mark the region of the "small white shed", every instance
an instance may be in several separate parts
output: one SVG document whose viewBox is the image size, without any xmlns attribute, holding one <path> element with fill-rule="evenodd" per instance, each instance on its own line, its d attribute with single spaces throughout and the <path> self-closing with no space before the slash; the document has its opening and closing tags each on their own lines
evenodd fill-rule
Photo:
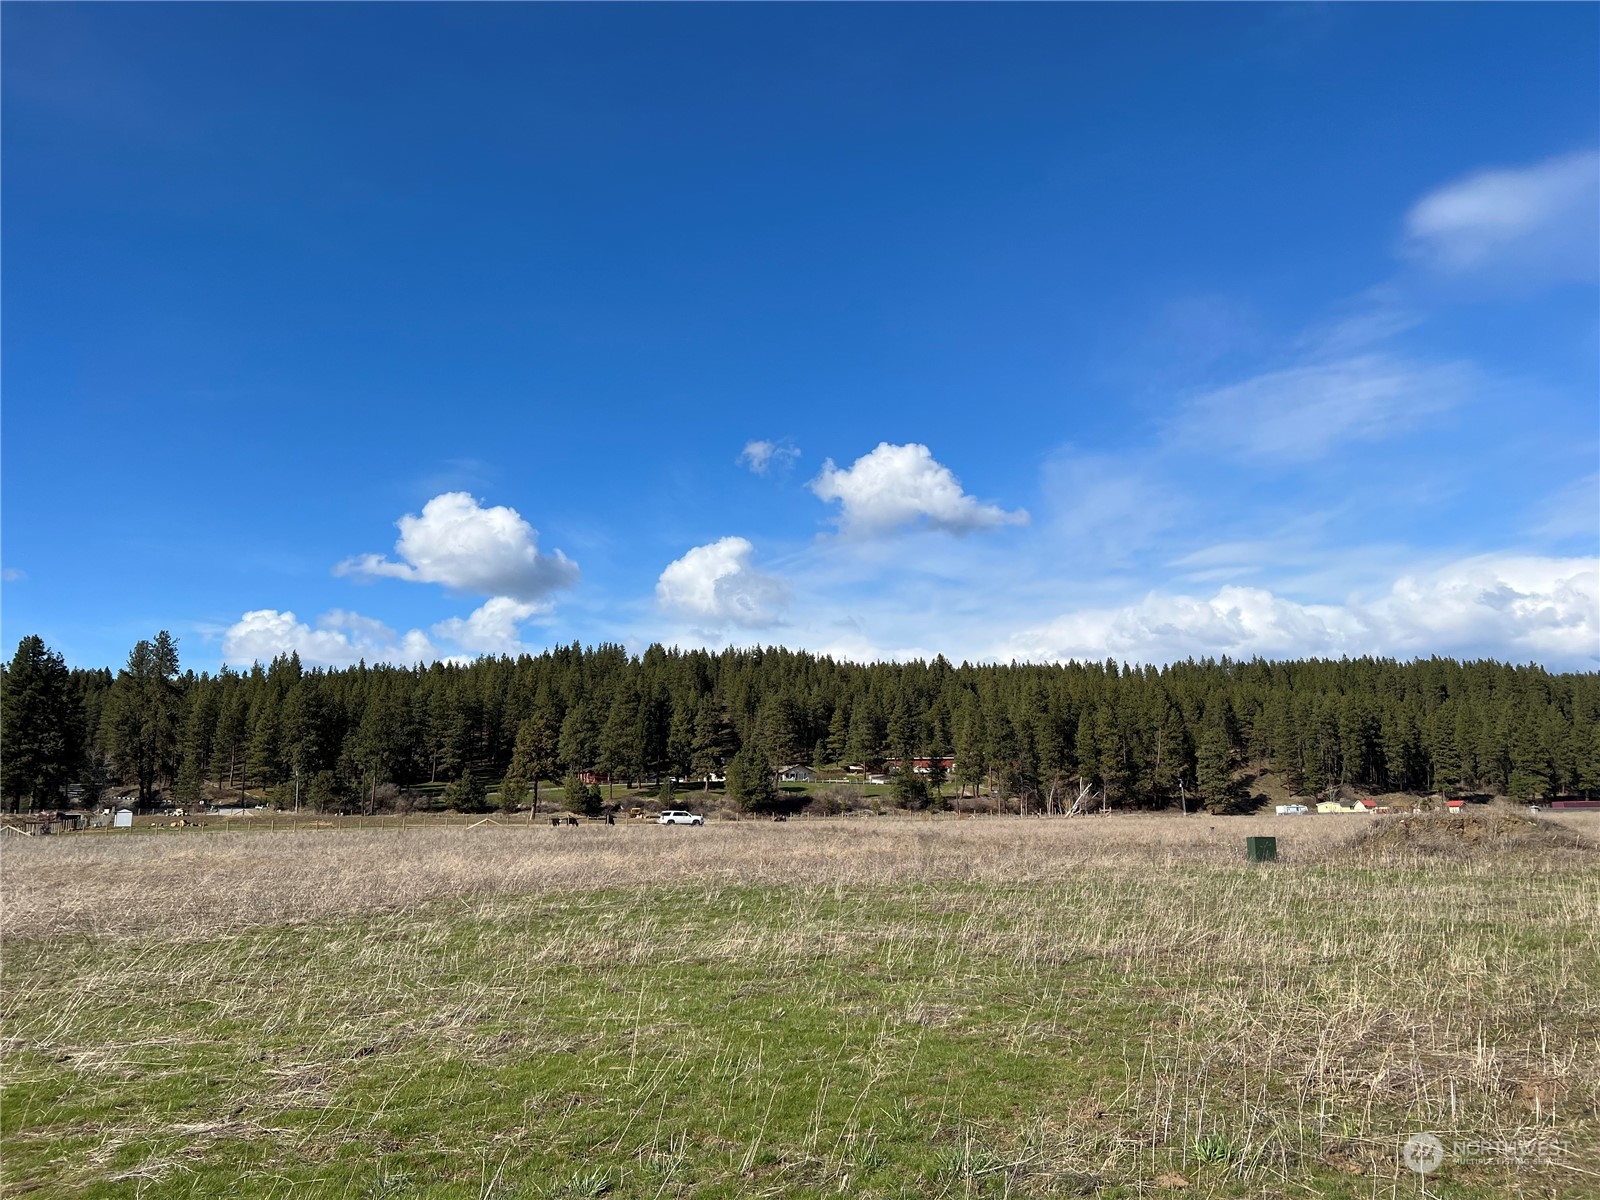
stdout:
<svg viewBox="0 0 1600 1200">
<path fill-rule="evenodd" d="M 132 828 L 134 813 L 129 809 L 124 808 L 117 810 L 114 816 L 113 828 Z"/>
</svg>

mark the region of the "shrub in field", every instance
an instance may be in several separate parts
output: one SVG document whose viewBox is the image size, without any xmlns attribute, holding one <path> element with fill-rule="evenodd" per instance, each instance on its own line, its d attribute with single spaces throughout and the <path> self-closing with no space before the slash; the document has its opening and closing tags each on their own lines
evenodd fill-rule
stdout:
<svg viewBox="0 0 1600 1200">
<path fill-rule="evenodd" d="M 902 807 L 912 809 L 922 809 L 927 807 L 929 799 L 929 791 L 927 781 L 915 773 L 912 762 L 908 759 L 901 762 L 899 773 L 895 775 L 892 786 L 892 794 L 896 802 Z"/>
<path fill-rule="evenodd" d="M 563 782 L 563 806 L 567 811 L 597 817 L 603 809 L 603 795 L 598 787 L 587 785 L 576 775 L 568 775 Z"/>
<path fill-rule="evenodd" d="M 466 768 L 459 779 L 446 788 L 444 795 L 446 806 L 462 813 L 475 813 L 487 811 L 488 807 L 486 789 L 484 783 L 471 768 Z"/>
<path fill-rule="evenodd" d="M 517 812 L 527 795 L 528 787 L 527 779 L 509 772 L 500 785 L 498 796 L 498 806 L 502 812 L 509 815 Z"/>
<path fill-rule="evenodd" d="M 323 770 L 312 775 L 306 786 L 304 798 L 312 810 L 318 812 L 331 811 L 342 807 L 347 797 L 336 774 L 330 770 Z"/>
<path fill-rule="evenodd" d="M 830 788 L 812 793 L 808 804 L 820 815 L 825 816 L 839 815 L 852 809 L 852 798 L 847 791 L 837 788 Z"/>
</svg>

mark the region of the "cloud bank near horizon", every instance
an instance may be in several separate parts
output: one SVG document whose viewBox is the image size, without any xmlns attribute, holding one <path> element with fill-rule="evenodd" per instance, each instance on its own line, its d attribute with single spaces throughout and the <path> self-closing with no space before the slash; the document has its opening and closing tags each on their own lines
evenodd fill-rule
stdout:
<svg viewBox="0 0 1600 1200">
<path fill-rule="evenodd" d="M 1370 601 L 1351 600 L 1341 604 L 1301 604 L 1262 588 L 1227 585 L 1209 597 L 1153 593 L 1130 605 L 1074 611 L 1012 637 L 1006 646 L 1013 656 L 1030 661 L 1094 660 L 1108 657 L 1157 665 L 1189 658 L 1282 658 L 1365 656 L 1408 658 L 1433 655 L 1547 661 L 1584 669 L 1600 668 L 1600 558 L 1562 559 L 1482 555 L 1397 579 L 1386 593 Z"/>
<path fill-rule="evenodd" d="M 1371 598 L 1332 603 L 1299 602 L 1266 588 L 1225 584 L 1208 595 L 1155 591 L 1126 604 L 1075 608 L 985 643 L 982 629 L 944 624 L 936 611 L 892 630 L 898 642 L 881 645 L 847 619 L 819 612 L 797 616 L 778 641 L 790 647 L 860 661 L 945 657 L 980 662 L 1122 661 L 1156 666 L 1191 658 L 1426 657 L 1432 655 L 1542 662 L 1557 670 L 1600 670 L 1600 558 L 1479 555 L 1401 576 Z M 222 635 L 223 660 L 237 667 L 295 650 L 308 665 L 349 666 L 359 661 L 407 664 L 539 651 L 522 643 L 517 624 L 537 614 L 524 604 L 496 599 L 467 616 L 399 634 L 381 621 L 336 609 L 307 624 L 290 611 L 265 609 L 248 612 Z M 777 628 L 777 609 L 789 596 L 782 582 L 753 569 L 749 541 L 732 536 L 690 551 L 663 571 L 656 595 L 660 604 L 693 625 L 675 636 L 659 630 L 649 641 L 714 648 L 769 643 L 751 634 Z"/>
</svg>

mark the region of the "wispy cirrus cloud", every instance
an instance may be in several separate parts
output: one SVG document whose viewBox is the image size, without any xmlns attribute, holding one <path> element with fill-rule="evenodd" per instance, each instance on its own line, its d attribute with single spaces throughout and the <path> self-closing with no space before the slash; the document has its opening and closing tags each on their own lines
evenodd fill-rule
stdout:
<svg viewBox="0 0 1600 1200">
<path fill-rule="evenodd" d="M 1412 430 L 1469 400 L 1483 384 L 1478 369 L 1468 362 L 1422 363 L 1391 352 L 1373 352 L 1326 361 L 1308 361 L 1264 372 L 1238 382 L 1203 392 L 1182 402 L 1165 432 L 1170 441 L 1270 466 L 1274 463 L 1302 463 L 1317 459 L 1348 443 L 1381 441 Z"/>
<path fill-rule="evenodd" d="M 1600 152 L 1583 150 L 1523 166 L 1480 170 L 1443 186 L 1421 198 L 1406 215 L 1403 254 L 1434 271 L 1452 276 L 1500 273 L 1522 278 L 1594 280 L 1600 270 Z"/>
<path fill-rule="evenodd" d="M 775 441 L 760 439 L 747 442 L 736 460 L 754 474 L 765 475 L 771 468 L 788 466 L 800 457 L 801 450 L 786 440 Z"/>
</svg>

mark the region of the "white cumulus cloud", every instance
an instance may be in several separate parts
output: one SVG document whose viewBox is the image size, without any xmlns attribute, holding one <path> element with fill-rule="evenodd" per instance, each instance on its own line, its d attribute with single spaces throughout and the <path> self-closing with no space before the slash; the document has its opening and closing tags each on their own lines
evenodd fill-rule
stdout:
<svg viewBox="0 0 1600 1200">
<path fill-rule="evenodd" d="M 519 624 L 539 614 L 550 611 L 550 606 L 501 596 L 492 598 L 464 618 L 453 617 L 432 626 L 433 635 L 455 642 L 463 651 L 474 654 L 519 654 L 526 649 L 521 640 Z"/>
<path fill-rule="evenodd" d="M 435 660 L 440 656 L 425 634 L 414 629 L 401 636 L 380 621 L 351 612 L 336 609 L 318 618 L 315 627 L 300 621 L 292 611 L 264 609 L 248 611 L 222 634 L 223 661 L 241 666 L 258 661 L 267 662 L 279 655 L 294 651 L 309 665 L 343 667 L 364 660 L 370 663 L 385 662 L 406 665 Z"/>
<path fill-rule="evenodd" d="M 936 461 L 926 445 L 880 443 L 872 452 L 860 458 L 848 469 L 839 469 L 830 458 L 809 486 L 822 501 L 841 501 L 840 527 L 848 532 L 880 535 L 918 523 L 957 534 L 1006 525 L 1027 523 L 1028 515 L 1024 510 L 1009 511 L 967 495 L 950 469 Z"/>
<path fill-rule="evenodd" d="M 1600 661 L 1600 560 L 1483 555 L 1398 579 L 1387 593 L 1369 602 L 1353 600 L 1342 604 L 1301 604 L 1259 588 L 1226 586 L 1210 597 L 1152 594 L 1131 605 L 1075 611 L 1013 637 L 1003 653 L 1030 660 L 1101 659 L 1108 656 L 1158 664 L 1192 656 L 1281 657 L 1376 654 L 1404 657 L 1437 653 L 1539 661 L 1558 667 L 1593 669 Z"/>
<path fill-rule="evenodd" d="M 753 545 L 743 537 L 724 537 L 713 543 L 695 547 L 663 569 L 656 586 L 657 601 L 665 608 L 700 621 L 754 628 L 775 624 L 788 592 L 782 580 L 760 572 L 752 565 Z"/>
<path fill-rule="evenodd" d="M 335 574 L 398 578 L 418 582 L 436 583 L 455 590 L 531 602 L 577 582 L 578 566 L 558 550 L 544 555 L 537 549 L 537 533 L 514 509 L 504 506 L 484 507 L 468 492 L 447 492 L 428 500 L 420 515 L 406 514 L 396 523 L 401 533 L 395 547 L 400 562 L 372 553 L 345 560 L 335 568 Z"/>
<path fill-rule="evenodd" d="M 1386 639 L 1399 652 L 1428 654 L 1438 646 L 1515 661 L 1535 660 L 1594 669 L 1600 665 L 1600 559 L 1485 555 L 1459 561 L 1434 571 L 1404 577 L 1369 609 Z"/>
<path fill-rule="evenodd" d="M 776 442 L 768 440 L 754 440 L 747 442 L 737 460 L 754 474 L 766 474 L 770 467 L 776 465 L 783 466 L 792 462 L 800 456 L 800 450 L 786 442 Z"/>
<path fill-rule="evenodd" d="M 1483 170 L 1439 188 L 1417 202 L 1406 217 L 1407 253 L 1438 270 L 1450 274 L 1503 270 L 1521 274 L 1583 279 L 1595 278 L 1600 237 L 1600 152 L 1584 150 L 1523 167 Z"/>
</svg>

